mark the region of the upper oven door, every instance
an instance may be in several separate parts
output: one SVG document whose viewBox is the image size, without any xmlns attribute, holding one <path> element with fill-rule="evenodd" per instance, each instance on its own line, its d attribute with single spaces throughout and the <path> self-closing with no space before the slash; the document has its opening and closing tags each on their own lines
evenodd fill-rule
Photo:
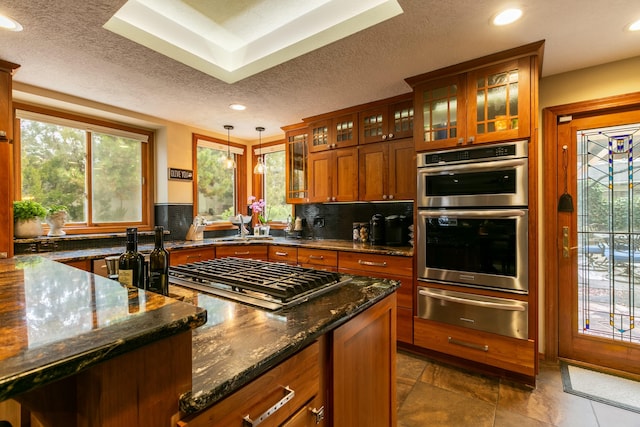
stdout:
<svg viewBox="0 0 640 427">
<path fill-rule="evenodd" d="M 417 245 L 418 265 L 418 279 L 422 280 L 503 290 L 521 293 L 528 293 L 528 210 L 524 209 L 461 210 L 443 209 L 438 210 L 426 209 L 418 209 Z"/>
<path fill-rule="evenodd" d="M 417 196 L 418 207 L 429 208 L 488 206 L 495 207 L 528 206 L 528 158 L 486 161 L 462 164 L 426 167 L 418 169 Z"/>
</svg>

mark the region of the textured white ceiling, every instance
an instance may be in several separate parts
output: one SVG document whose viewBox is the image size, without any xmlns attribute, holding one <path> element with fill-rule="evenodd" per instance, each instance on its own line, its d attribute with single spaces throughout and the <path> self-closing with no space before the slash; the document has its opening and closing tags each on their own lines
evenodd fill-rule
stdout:
<svg viewBox="0 0 640 427">
<path fill-rule="evenodd" d="M 398 0 L 404 13 L 370 28 L 235 83 L 228 84 L 106 30 L 103 26 L 123 4 L 125 0 L 7 0 L 0 5 L 1 10 L 16 19 L 25 27 L 23 32 L 0 33 L 0 58 L 22 65 L 14 77 L 17 82 L 44 88 L 164 119 L 214 131 L 226 136 L 223 124 L 234 124 L 233 137 L 257 140 L 255 126 L 265 126 L 264 138 L 281 133 L 280 126 L 298 122 L 305 117 L 408 92 L 404 78 L 545 38 L 543 76 L 559 73 L 640 55 L 640 33 L 626 33 L 623 27 L 640 17 L 640 2 L 635 0 L 538 0 L 521 3 L 525 13 L 521 21 L 512 26 L 498 28 L 489 26 L 489 19 L 506 3 L 501 0 Z M 230 111 L 227 106 L 234 102 L 244 103 L 249 107 L 243 112 Z"/>
</svg>

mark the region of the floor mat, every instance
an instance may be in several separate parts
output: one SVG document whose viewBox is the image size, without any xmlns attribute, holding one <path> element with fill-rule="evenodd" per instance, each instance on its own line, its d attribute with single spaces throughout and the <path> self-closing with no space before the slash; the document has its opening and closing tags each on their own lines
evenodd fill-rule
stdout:
<svg viewBox="0 0 640 427">
<path fill-rule="evenodd" d="M 635 381 L 607 374 L 561 362 L 561 367 L 563 387 L 565 392 L 573 394 L 609 405 L 618 407 L 623 409 L 640 413 L 640 382 Z"/>
</svg>

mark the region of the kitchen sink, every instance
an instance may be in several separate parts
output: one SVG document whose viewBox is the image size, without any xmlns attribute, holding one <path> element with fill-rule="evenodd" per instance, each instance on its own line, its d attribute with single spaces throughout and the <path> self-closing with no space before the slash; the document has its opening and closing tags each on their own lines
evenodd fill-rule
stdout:
<svg viewBox="0 0 640 427">
<path fill-rule="evenodd" d="M 245 236 L 229 236 L 217 238 L 213 239 L 216 241 L 240 241 L 261 240 L 272 240 L 274 236 L 260 236 L 249 235 Z"/>
</svg>

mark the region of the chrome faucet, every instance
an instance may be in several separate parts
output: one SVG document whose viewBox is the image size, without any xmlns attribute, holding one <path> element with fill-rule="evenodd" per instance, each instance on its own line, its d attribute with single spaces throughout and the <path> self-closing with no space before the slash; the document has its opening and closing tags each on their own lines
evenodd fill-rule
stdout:
<svg viewBox="0 0 640 427">
<path fill-rule="evenodd" d="M 242 214 L 240 214 L 238 215 L 239 225 L 239 234 L 241 238 L 245 238 L 249 233 L 248 229 L 244 226 L 244 222 Z"/>
</svg>

